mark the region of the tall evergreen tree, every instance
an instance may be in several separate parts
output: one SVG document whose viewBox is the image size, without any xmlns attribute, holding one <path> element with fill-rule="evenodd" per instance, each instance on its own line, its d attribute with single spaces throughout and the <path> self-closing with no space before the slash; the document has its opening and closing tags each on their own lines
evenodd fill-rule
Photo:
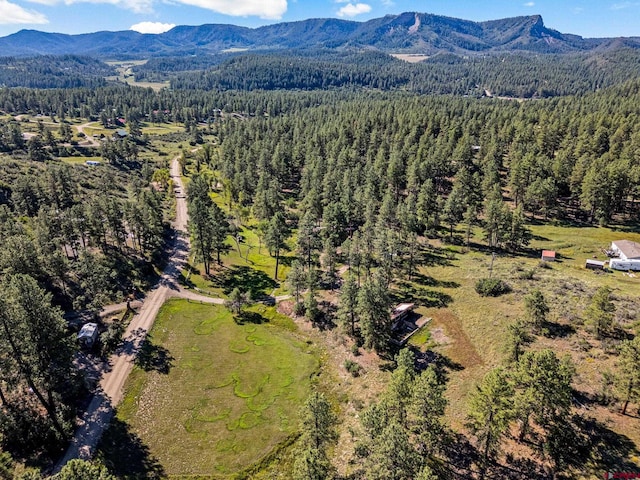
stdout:
<svg viewBox="0 0 640 480">
<path fill-rule="evenodd" d="M 286 239 L 289 233 L 284 214 L 279 210 L 272 218 L 269 223 L 265 238 L 265 243 L 271 254 L 275 256 L 276 261 L 274 277 L 277 281 L 278 275 L 278 271 L 280 259 L 280 254 L 282 250 L 286 245 Z"/>
<path fill-rule="evenodd" d="M 481 383 L 471 396 L 468 414 L 468 427 L 478 440 L 480 449 L 482 453 L 482 460 L 480 478 L 484 478 L 490 461 L 499 451 L 503 437 L 507 434 L 510 422 L 513 416 L 512 405 L 514 392 L 507 375 L 502 369 L 497 368 L 488 372 Z"/>
</svg>

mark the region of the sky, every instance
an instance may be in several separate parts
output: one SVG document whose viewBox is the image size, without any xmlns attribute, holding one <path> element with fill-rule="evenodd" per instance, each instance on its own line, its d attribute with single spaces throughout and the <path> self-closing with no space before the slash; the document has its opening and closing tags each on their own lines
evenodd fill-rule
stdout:
<svg viewBox="0 0 640 480">
<path fill-rule="evenodd" d="M 74 34 L 106 30 L 115 31 L 132 29 L 144 33 L 160 33 L 178 25 L 198 25 L 212 23 L 221 23 L 255 27 L 267 24 L 311 18 L 339 18 L 358 21 L 409 11 L 423 12 L 476 21 L 490 20 L 516 16 L 540 14 L 548 28 L 585 37 L 640 36 L 640 0 L 401 0 L 0 0 L 0 37 L 25 29 Z"/>
</svg>

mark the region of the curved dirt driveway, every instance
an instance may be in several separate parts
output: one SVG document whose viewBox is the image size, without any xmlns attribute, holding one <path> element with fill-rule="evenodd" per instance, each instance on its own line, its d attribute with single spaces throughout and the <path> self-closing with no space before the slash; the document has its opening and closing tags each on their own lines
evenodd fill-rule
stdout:
<svg viewBox="0 0 640 480">
<path fill-rule="evenodd" d="M 73 126 L 79 133 L 83 133 L 85 136 L 85 141 L 81 142 L 81 146 L 90 147 L 98 147 L 102 144 L 92 136 L 86 134 L 84 130 L 87 126 L 88 128 L 92 122 L 88 122 L 77 126 Z"/>
<path fill-rule="evenodd" d="M 124 335 L 122 347 L 108 359 L 108 371 L 103 373 L 99 386 L 82 418 L 66 453 L 56 466 L 55 471 L 59 471 L 69 460 L 76 458 L 88 459 L 92 457 L 104 430 L 109 424 L 114 412 L 114 408 L 121 401 L 126 380 L 133 367 L 135 356 L 152 325 L 161 306 L 170 297 L 181 297 L 204 303 L 219 304 L 223 303 L 222 299 L 204 296 L 182 289 L 178 282 L 178 275 L 188 259 L 189 241 L 186 227 L 188 218 L 184 187 L 180 174 L 180 168 L 177 158 L 173 159 L 171 167 L 171 177 L 180 193 L 176 195 L 176 217 L 173 223 L 175 235 L 172 241 L 170 259 L 158 283 L 148 294 L 144 300 L 141 307 L 130 323 Z"/>
</svg>

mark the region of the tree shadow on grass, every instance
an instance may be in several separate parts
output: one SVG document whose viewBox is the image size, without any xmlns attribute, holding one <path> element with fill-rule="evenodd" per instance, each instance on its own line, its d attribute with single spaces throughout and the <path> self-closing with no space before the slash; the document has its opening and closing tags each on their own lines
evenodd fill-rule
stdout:
<svg viewBox="0 0 640 480">
<path fill-rule="evenodd" d="M 244 292 L 250 292 L 252 298 L 258 298 L 265 295 L 267 291 L 277 287 L 277 282 L 268 276 L 265 272 L 245 266 L 233 266 L 221 272 L 211 281 L 216 286 L 222 288 L 224 293 L 228 295 L 236 288 Z"/>
<path fill-rule="evenodd" d="M 191 274 L 196 274 L 198 273 L 196 269 L 192 264 L 186 263 L 183 269 L 179 272 L 178 277 L 178 282 L 182 285 L 188 288 L 195 288 L 196 286 L 187 276 L 186 272 L 191 272 Z"/>
<path fill-rule="evenodd" d="M 417 260 L 418 264 L 426 266 L 451 266 L 452 262 L 455 258 L 455 254 L 445 249 L 433 247 L 428 247 L 424 248 L 421 248 L 417 256 Z"/>
<path fill-rule="evenodd" d="M 576 333 L 576 329 L 572 325 L 556 323 L 557 322 L 545 322 L 542 329 L 543 331 L 543 335 L 548 338 L 565 338 Z"/>
<path fill-rule="evenodd" d="M 234 319 L 235 323 L 239 325 L 243 325 L 248 323 L 253 324 L 260 324 L 267 323 L 269 320 L 265 317 L 259 313 L 255 312 L 248 311 L 244 311 L 239 315 L 234 315 Z"/>
<path fill-rule="evenodd" d="M 433 365 L 439 378 L 441 378 L 443 382 L 448 380 L 448 372 L 453 371 L 460 371 L 464 369 L 464 366 L 454 361 L 448 357 L 432 350 L 428 350 L 423 352 L 418 349 L 411 347 L 415 357 L 415 367 L 417 371 L 422 371 Z"/>
<path fill-rule="evenodd" d="M 442 292 L 421 287 L 414 284 L 402 281 L 398 283 L 399 291 L 397 294 L 392 294 L 393 300 L 396 301 L 409 301 L 425 307 L 447 307 L 453 300 L 449 294 Z"/>
<path fill-rule="evenodd" d="M 147 372 L 154 371 L 165 375 L 169 373 L 175 359 L 167 349 L 159 345 L 153 343 L 149 335 L 142 343 L 135 360 L 135 365 Z"/>
<path fill-rule="evenodd" d="M 576 427 L 582 432 L 582 446 L 583 458 L 577 458 L 575 467 L 579 469 L 581 465 L 588 464 L 601 471 L 630 472 L 637 472 L 637 466 L 629 457 L 640 455 L 638 449 L 632 440 L 626 436 L 615 432 L 593 418 L 578 417 L 574 419 Z"/>
<path fill-rule="evenodd" d="M 413 276 L 413 281 L 417 284 L 431 287 L 446 288 L 458 288 L 461 286 L 458 282 L 452 281 L 445 281 L 436 279 L 430 276 L 419 273 L 415 273 Z"/>
<path fill-rule="evenodd" d="M 128 424 L 114 416 L 108 428 L 103 435 L 97 450 L 97 454 L 103 461 L 110 473 L 119 479 L 159 479 L 167 477 L 163 467 L 151 453 L 147 445 L 133 432 Z"/>
<path fill-rule="evenodd" d="M 562 428 L 566 431 L 565 435 L 572 440 L 571 444 L 567 444 L 561 453 L 564 478 L 574 472 L 584 473 L 588 471 L 600 473 L 609 471 L 614 472 L 633 472 L 637 471 L 637 465 L 629 459 L 640 453 L 633 441 L 624 435 L 616 433 L 594 418 L 586 417 L 576 414 L 567 419 Z M 538 461 L 528 458 L 517 458 L 508 455 L 506 465 L 495 465 L 492 469 L 500 478 L 513 479 L 527 478 L 538 479 L 548 479 L 549 475 Z"/>
</svg>

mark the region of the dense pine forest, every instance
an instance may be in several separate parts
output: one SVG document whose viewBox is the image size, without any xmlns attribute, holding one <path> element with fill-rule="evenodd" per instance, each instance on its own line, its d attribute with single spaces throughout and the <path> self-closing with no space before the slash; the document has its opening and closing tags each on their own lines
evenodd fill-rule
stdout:
<svg viewBox="0 0 640 480">
<path fill-rule="evenodd" d="M 92 387 L 79 363 L 72 319 L 84 314 L 94 319 L 103 306 L 140 298 L 162 275 L 176 202 L 168 161 L 177 158 L 186 181 L 191 255 L 183 284 L 202 293 L 217 288 L 238 327 L 285 316 L 298 345 L 321 344 L 324 373 L 315 373 L 295 431 L 270 454 L 245 467 L 242 478 L 266 478 L 271 473 L 294 479 L 579 478 L 638 468 L 637 406 L 640 399 L 637 280 L 628 276 L 621 288 L 610 288 L 614 280 L 586 277 L 570 266 L 537 265 L 539 242 L 553 242 L 552 228 L 636 234 L 640 213 L 640 86 L 637 50 L 622 49 L 567 57 L 514 55 L 480 58 L 439 55 L 415 65 L 378 53 L 280 53 L 219 55 L 194 59 L 157 58 L 133 69 L 138 80 L 170 80 L 172 87 L 159 90 L 104 82 L 114 71 L 104 63 L 79 57 L 0 60 L 0 194 L 0 478 L 33 479 L 49 474 L 72 434 Z M 482 296 L 475 310 L 502 314 L 479 327 L 484 337 L 500 337 L 503 343 L 476 354 L 481 360 L 471 366 L 429 341 L 400 348 L 394 336 L 392 306 L 409 301 L 435 318 L 441 310 L 464 315 L 455 305 Z M 164 477 L 163 469 L 129 470 L 119 465 L 113 447 L 103 447 L 96 464 L 74 461 L 54 478 L 119 478 Z M 98 357 L 105 358 L 118 347 L 124 324 L 104 325 Z M 593 253 L 571 238 L 555 247 L 577 257 Z M 278 297 L 279 306 L 249 306 L 255 301 Z M 250 257 L 250 238 L 257 238 L 258 261 Z M 584 384 L 598 373 L 602 385 Z M 158 347 L 153 360 L 169 355 Z M 346 360 L 326 360 L 338 351 Z"/>
</svg>

